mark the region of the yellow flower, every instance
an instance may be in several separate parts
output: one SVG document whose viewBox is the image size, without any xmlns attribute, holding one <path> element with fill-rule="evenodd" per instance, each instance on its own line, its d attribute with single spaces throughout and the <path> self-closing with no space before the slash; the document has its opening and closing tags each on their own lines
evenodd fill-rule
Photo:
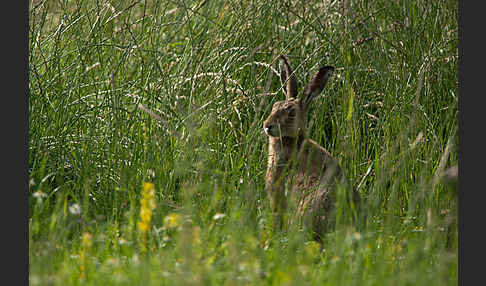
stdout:
<svg viewBox="0 0 486 286">
<path fill-rule="evenodd" d="M 142 222 L 138 222 L 138 229 L 143 232 L 148 232 L 149 228 L 149 224 Z"/>
<path fill-rule="evenodd" d="M 176 228 L 180 223 L 180 215 L 175 213 L 169 213 L 164 219 L 164 227 L 168 229 Z"/>
<path fill-rule="evenodd" d="M 155 191 L 154 184 L 152 183 L 145 182 L 143 186 L 143 194 L 144 198 L 153 198 L 155 195 Z"/>
<path fill-rule="evenodd" d="M 195 244 L 200 244 L 201 242 L 200 227 L 197 226 L 193 228 L 193 240 Z"/>
<path fill-rule="evenodd" d="M 315 256 L 315 255 L 319 254 L 320 250 L 320 245 L 319 243 L 314 241 L 311 241 L 306 243 L 304 248 L 307 255 L 311 256 Z"/>
<path fill-rule="evenodd" d="M 140 219 L 138 222 L 137 226 L 139 230 L 139 240 L 141 247 L 143 253 L 147 250 L 146 244 L 147 242 L 147 233 L 150 229 L 150 224 L 153 211 L 156 207 L 155 200 L 155 191 L 154 184 L 145 182 L 142 189 L 142 197 L 140 203 L 141 203 L 140 214 Z"/>
<path fill-rule="evenodd" d="M 92 245 L 92 235 L 90 233 L 86 232 L 84 234 L 83 232 L 82 239 L 82 243 L 83 247 L 88 248 L 90 248 Z"/>
<path fill-rule="evenodd" d="M 146 223 L 150 223 L 152 214 L 152 211 L 150 209 L 142 207 L 140 211 L 140 215 L 141 221 Z"/>
<path fill-rule="evenodd" d="M 139 229 L 142 231 L 148 231 L 150 223 L 152 214 L 152 210 L 156 208 L 155 201 L 155 191 L 153 183 L 144 183 L 142 193 L 140 216 Z"/>
<path fill-rule="evenodd" d="M 80 276 L 81 279 L 84 279 L 86 275 L 86 256 L 89 255 L 89 249 L 91 248 L 92 244 L 92 236 L 90 233 L 86 232 L 82 234 L 81 243 L 82 249 L 81 247 L 80 254 L 80 262 L 81 260 L 80 271 L 81 271 Z"/>
</svg>

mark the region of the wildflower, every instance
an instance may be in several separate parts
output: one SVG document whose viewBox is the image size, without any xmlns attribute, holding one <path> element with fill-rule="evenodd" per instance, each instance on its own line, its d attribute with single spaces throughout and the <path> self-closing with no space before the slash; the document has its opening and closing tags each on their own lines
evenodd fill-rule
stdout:
<svg viewBox="0 0 486 286">
<path fill-rule="evenodd" d="M 92 236 L 90 233 L 86 232 L 82 234 L 81 243 L 81 250 L 79 256 L 80 261 L 81 263 L 80 267 L 81 273 L 80 275 L 81 279 L 84 279 L 86 275 L 86 257 L 89 253 L 90 249 L 92 245 Z"/>
<path fill-rule="evenodd" d="M 300 265 L 299 264 L 298 269 L 302 275 L 307 276 L 308 276 L 310 271 L 308 266 L 304 265 Z"/>
<path fill-rule="evenodd" d="M 197 226 L 193 228 L 193 240 L 196 245 L 202 244 L 201 243 L 200 227 Z"/>
<path fill-rule="evenodd" d="M 82 245 L 85 249 L 89 249 L 92 245 L 92 235 L 90 233 L 86 232 L 82 234 Z"/>
<path fill-rule="evenodd" d="M 30 275 L 29 278 L 30 281 L 29 281 L 31 285 L 41 285 L 41 280 L 39 276 L 35 275 Z"/>
<path fill-rule="evenodd" d="M 140 244 L 142 249 L 142 253 L 146 251 L 146 246 L 147 232 L 149 231 L 152 214 L 152 211 L 156 208 L 155 201 L 155 191 L 153 183 L 144 183 L 142 190 L 141 206 L 140 213 L 140 219 L 137 225 L 139 230 L 140 240 Z"/>
<path fill-rule="evenodd" d="M 340 257 L 338 256 L 333 256 L 331 259 L 331 263 L 335 264 L 340 261 Z"/>
<path fill-rule="evenodd" d="M 175 213 L 169 213 L 164 219 L 164 228 L 168 229 L 172 229 L 178 227 L 180 223 L 180 215 Z"/>
<path fill-rule="evenodd" d="M 141 204 L 140 215 L 139 228 L 143 231 L 145 231 L 149 229 L 153 209 L 155 209 L 155 194 L 154 185 L 151 183 L 145 183 L 143 187 L 142 193 Z"/>
<path fill-rule="evenodd" d="M 217 213 L 213 216 L 213 220 L 218 220 L 224 218 L 226 215 L 223 213 Z"/>
<path fill-rule="evenodd" d="M 131 257 L 130 261 L 131 259 L 131 263 L 136 264 L 137 264 L 141 261 L 140 260 L 137 254 L 135 254 Z"/>
<path fill-rule="evenodd" d="M 74 215 L 80 215 L 81 213 L 81 208 L 79 204 L 75 203 L 70 206 L 69 207 L 69 212 Z"/>
<path fill-rule="evenodd" d="M 424 230 L 423 227 L 424 226 L 417 227 L 416 225 L 412 231 L 413 232 L 422 232 Z"/>
<path fill-rule="evenodd" d="M 162 238 L 163 241 L 166 242 L 170 240 L 170 239 L 169 235 L 165 234 L 164 234 Z"/>
<path fill-rule="evenodd" d="M 39 190 L 37 190 L 37 191 L 33 193 L 33 197 L 36 198 L 38 203 L 42 203 L 43 202 L 43 198 L 47 197 L 47 195 L 41 191 Z"/>
<path fill-rule="evenodd" d="M 147 232 L 148 232 L 149 228 L 149 224 L 145 223 L 141 221 L 139 221 L 137 225 L 139 230 L 144 233 Z"/>
<path fill-rule="evenodd" d="M 125 245 L 129 244 L 129 242 L 123 238 L 120 238 L 118 242 L 120 246 L 121 245 Z"/>
<path fill-rule="evenodd" d="M 304 250 L 306 254 L 312 257 L 318 254 L 320 250 L 320 245 L 319 243 L 314 241 L 310 241 L 305 244 Z"/>
<path fill-rule="evenodd" d="M 109 258 L 105 261 L 106 265 L 111 266 L 118 266 L 119 264 L 119 259 L 115 258 Z"/>
</svg>

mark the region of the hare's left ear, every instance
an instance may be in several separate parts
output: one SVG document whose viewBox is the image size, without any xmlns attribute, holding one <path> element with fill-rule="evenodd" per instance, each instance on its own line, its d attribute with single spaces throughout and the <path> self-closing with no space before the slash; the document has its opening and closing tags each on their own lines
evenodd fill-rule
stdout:
<svg viewBox="0 0 486 286">
<path fill-rule="evenodd" d="M 291 67 L 288 59 L 283 55 L 281 55 L 279 59 L 280 81 L 281 79 L 282 88 L 286 97 L 286 101 L 292 98 L 296 98 L 298 94 L 298 87 L 296 77 Z"/>
<path fill-rule="evenodd" d="M 327 85 L 328 81 L 334 70 L 334 67 L 330 66 L 325 66 L 320 68 L 318 72 L 314 74 L 304 91 L 303 96 L 301 99 L 301 103 L 304 108 L 305 109 L 313 99 L 320 95 L 325 86 Z"/>
</svg>

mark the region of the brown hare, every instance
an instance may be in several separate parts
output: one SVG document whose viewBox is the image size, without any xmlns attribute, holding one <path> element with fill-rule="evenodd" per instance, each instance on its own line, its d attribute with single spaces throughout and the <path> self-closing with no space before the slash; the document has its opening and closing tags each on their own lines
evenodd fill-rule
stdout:
<svg viewBox="0 0 486 286">
<path fill-rule="evenodd" d="M 311 229 L 315 240 L 321 240 L 321 236 L 325 230 L 332 204 L 332 197 L 338 183 L 344 181 L 343 173 L 339 163 L 327 150 L 314 141 L 308 138 L 306 128 L 307 114 L 311 101 L 319 96 L 326 85 L 334 69 L 332 66 L 321 67 L 313 76 L 305 88 L 301 97 L 298 97 L 298 89 L 296 77 L 287 58 L 282 55 L 279 60 L 280 77 L 285 95 L 285 100 L 276 102 L 273 106 L 271 113 L 263 123 L 264 131 L 269 136 L 268 155 L 268 162 L 265 188 L 268 195 L 273 216 L 274 227 L 281 229 L 287 205 L 286 193 L 285 189 L 287 184 L 291 197 L 296 196 L 298 203 L 297 215 L 303 220 L 305 226 Z"/>
</svg>

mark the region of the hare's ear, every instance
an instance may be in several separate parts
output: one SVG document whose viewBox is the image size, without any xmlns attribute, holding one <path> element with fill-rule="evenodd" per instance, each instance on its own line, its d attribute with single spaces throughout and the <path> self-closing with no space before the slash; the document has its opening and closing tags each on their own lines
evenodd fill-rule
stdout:
<svg viewBox="0 0 486 286">
<path fill-rule="evenodd" d="M 322 91 L 326 85 L 331 75 L 335 68 L 331 66 L 325 66 L 320 68 L 318 72 L 314 74 L 304 91 L 303 96 L 301 100 L 301 103 L 305 109 L 313 99 L 320 95 Z"/>
<path fill-rule="evenodd" d="M 281 80 L 283 90 L 287 100 L 291 98 L 296 98 L 298 94 L 298 89 L 296 77 L 292 70 L 292 69 L 288 60 L 284 55 L 281 55 L 279 59 L 280 80 Z"/>
</svg>

